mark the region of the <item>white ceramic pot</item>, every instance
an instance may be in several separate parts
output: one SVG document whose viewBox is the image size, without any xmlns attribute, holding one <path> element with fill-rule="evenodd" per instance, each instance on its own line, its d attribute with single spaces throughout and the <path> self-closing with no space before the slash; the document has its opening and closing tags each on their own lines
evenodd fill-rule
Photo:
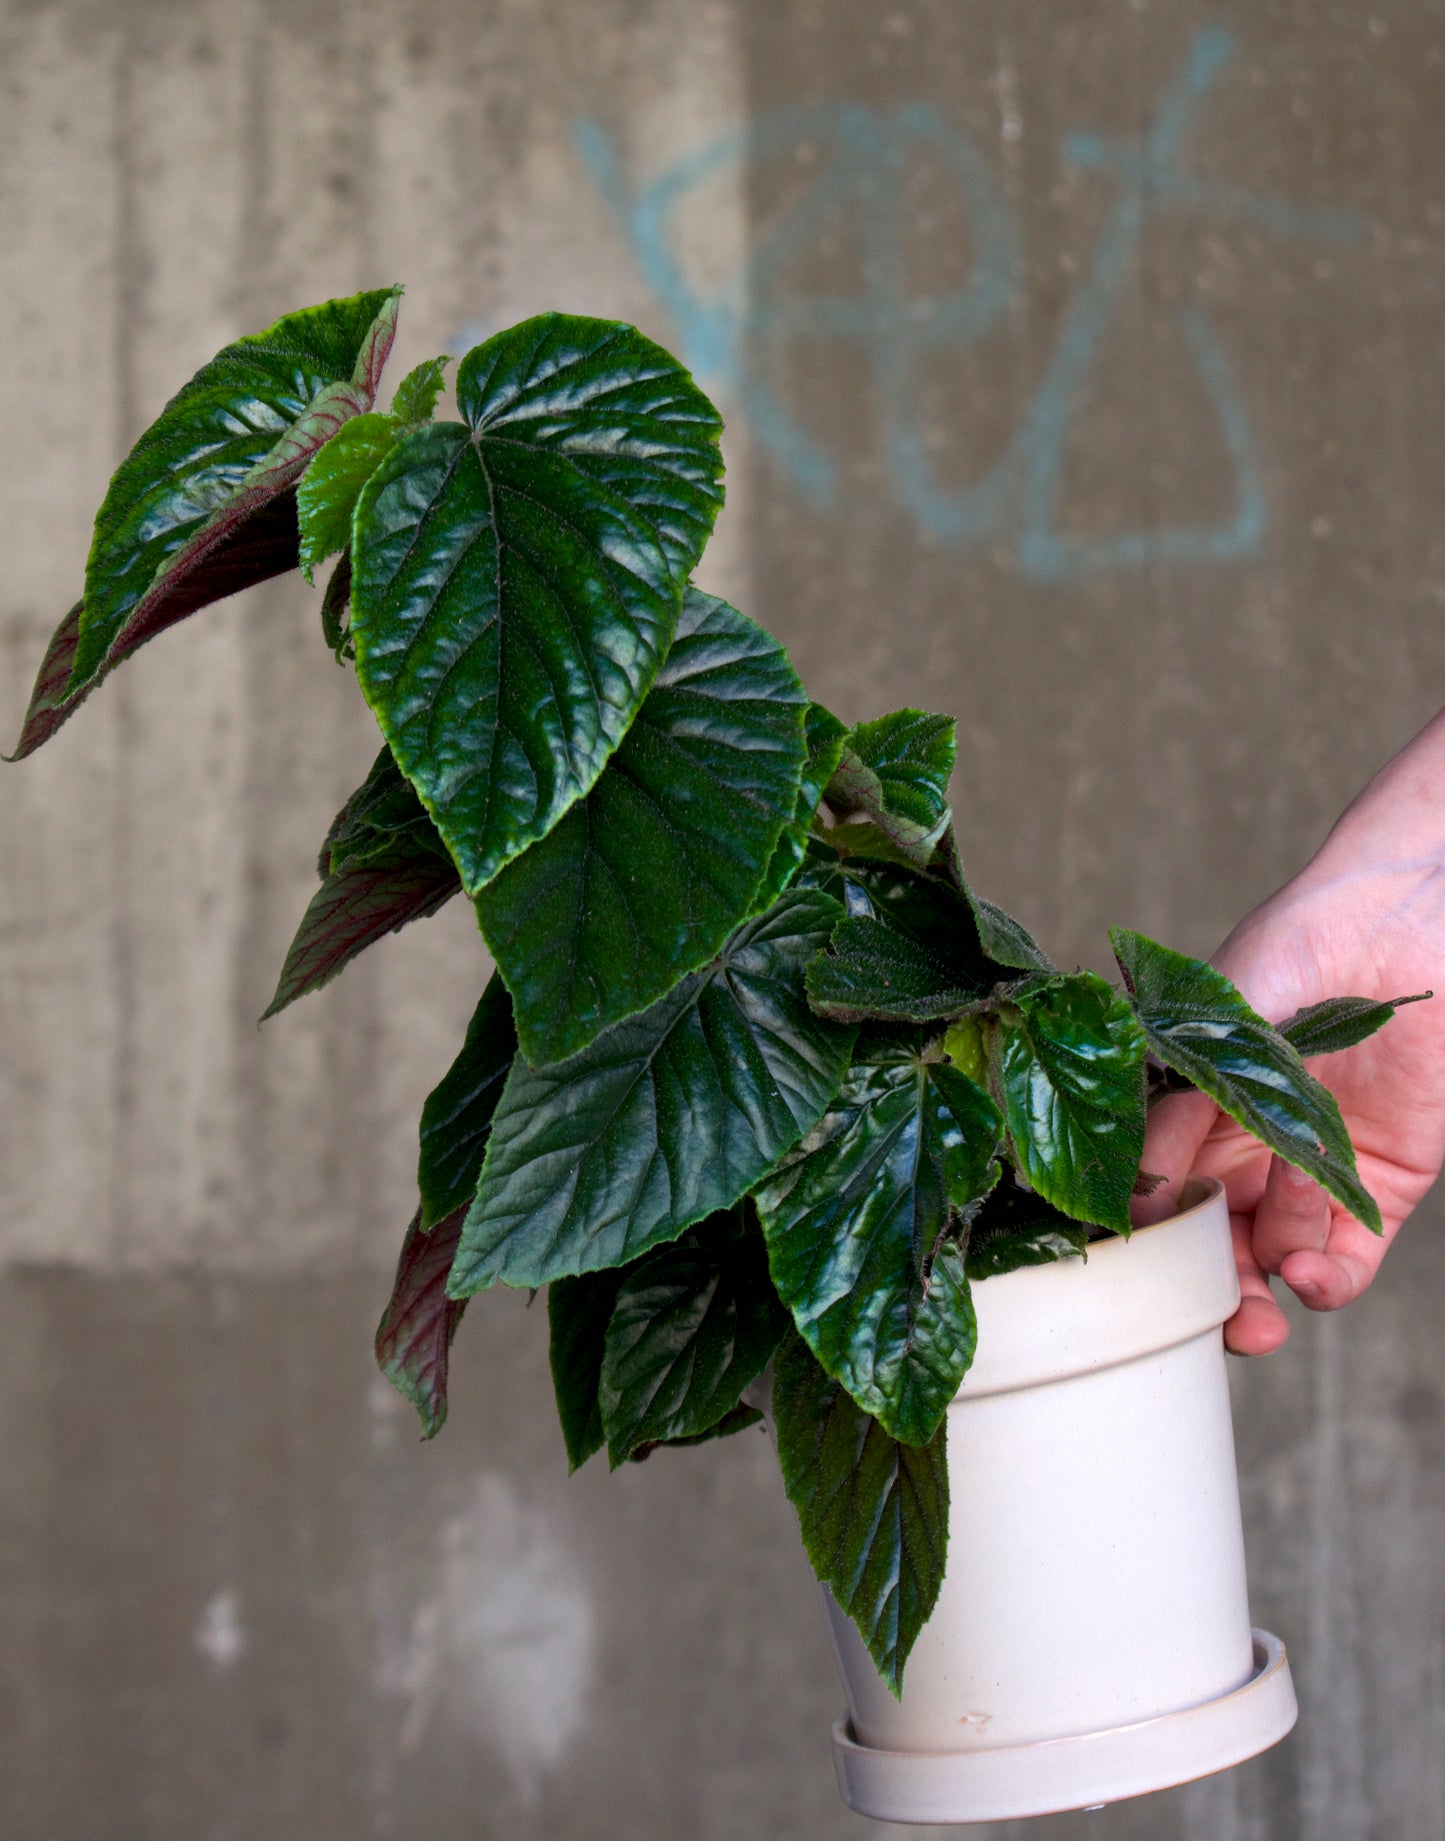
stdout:
<svg viewBox="0 0 1445 1841">
<path fill-rule="evenodd" d="M 1222 1326 L 1239 1301 L 1228 1214 L 1219 1185 L 1199 1183 L 1175 1219 L 1091 1247 L 1088 1258 L 1021 1270 L 975 1286 L 980 1352 L 948 1414 L 951 1518 L 947 1571 L 938 1604 L 908 1661 L 901 1703 L 883 1685 L 853 1627 L 824 1591 L 825 1611 L 847 1687 L 848 1713 L 834 1728 L 835 1759 L 845 1801 L 875 1820 L 925 1823 L 981 1822 L 1091 1806 L 1174 1785 L 1242 1761 L 1283 1738 L 1297 1717 L 1287 1661 L 1277 1639 L 1251 1631 Z"/>
</svg>

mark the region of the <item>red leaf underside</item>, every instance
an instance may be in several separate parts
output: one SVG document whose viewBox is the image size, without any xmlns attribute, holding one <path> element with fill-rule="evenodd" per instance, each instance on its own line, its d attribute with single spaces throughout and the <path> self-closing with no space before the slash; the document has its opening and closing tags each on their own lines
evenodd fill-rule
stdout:
<svg viewBox="0 0 1445 1841">
<path fill-rule="evenodd" d="M 426 1438 L 434 1437 L 446 1419 L 449 1348 L 465 1305 L 446 1297 L 446 1285 L 467 1210 L 464 1205 L 427 1232 L 422 1231 L 420 1210 L 411 1221 L 402 1247 L 391 1296 L 376 1333 L 375 1354 L 380 1371 L 418 1408 Z"/>
</svg>

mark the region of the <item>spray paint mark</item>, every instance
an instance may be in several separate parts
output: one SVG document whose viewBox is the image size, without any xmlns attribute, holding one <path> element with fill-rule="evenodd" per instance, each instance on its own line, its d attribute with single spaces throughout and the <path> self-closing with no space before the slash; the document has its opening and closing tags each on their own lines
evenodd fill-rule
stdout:
<svg viewBox="0 0 1445 1841">
<path fill-rule="evenodd" d="M 825 514 L 839 507 L 839 461 L 794 415 L 763 376 L 779 341 L 849 341 L 858 344 L 874 377 L 890 488 L 923 532 L 959 546 L 1008 544 L 1026 574 L 1048 582 L 1152 564 L 1232 563 L 1259 553 L 1268 523 L 1261 469 L 1248 411 L 1223 345 L 1203 308 L 1183 306 L 1174 316 L 1183 347 L 1227 457 L 1233 511 L 1227 518 L 1085 536 L 1065 531 L 1061 519 L 1066 454 L 1151 222 L 1177 212 L 1241 221 L 1282 236 L 1337 243 L 1356 237 L 1364 226 L 1347 211 L 1312 210 L 1201 180 L 1183 164 L 1182 146 L 1206 97 L 1236 49 L 1228 32 L 1211 27 L 1198 33 L 1139 147 L 1077 132 L 1062 142 L 1065 163 L 1109 178 L 1118 190 L 1034 393 L 995 466 L 963 491 L 942 486 L 918 430 L 921 368 L 940 350 L 975 347 L 995 332 L 1023 286 L 1019 236 L 1007 201 L 989 165 L 966 134 L 928 103 L 880 110 L 849 101 L 772 110 L 684 156 L 645 186 L 632 187 L 609 132 L 588 120 L 574 131 L 580 157 L 621 227 L 647 284 L 675 324 L 689 368 L 733 394 L 757 439 L 809 504 Z M 753 174 L 808 150 L 816 175 L 779 220 L 759 234 L 744 265 L 709 295 L 696 290 L 680 257 L 679 219 L 705 184 L 742 166 Z M 972 267 L 965 286 L 928 295 L 908 289 L 904 270 L 905 180 L 918 158 L 929 157 L 954 185 L 966 215 Z M 860 290 L 852 296 L 800 292 L 788 280 L 792 268 L 840 208 L 852 212 L 861 232 Z M 1001 91 L 1005 142 L 1022 132 L 1016 101 Z"/>
</svg>

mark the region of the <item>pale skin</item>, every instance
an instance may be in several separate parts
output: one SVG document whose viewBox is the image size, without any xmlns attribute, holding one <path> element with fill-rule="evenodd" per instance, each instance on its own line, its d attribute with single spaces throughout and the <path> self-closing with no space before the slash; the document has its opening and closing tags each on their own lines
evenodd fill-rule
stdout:
<svg viewBox="0 0 1445 1841">
<path fill-rule="evenodd" d="M 1443 710 L 1354 799 L 1307 867 L 1239 924 L 1212 959 L 1259 1013 L 1278 1024 L 1306 1005 L 1340 994 L 1390 999 L 1434 989 L 1439 997 L 1403 1007 L 1381 1031 L 1355 1047 L 1309 1063 L 1311 1071 L 1333 1091 L 1356 1149 L 1361 1179 L 1380 1205 L 1385 1234 L 1377 1237 L 1297 1170 L 1272 1155 L 1200 1093 L 1173 1096 L 1157 1104 L 1150 1117 L 1142 1168 L 1166 1177 L 1166 1185 L 1136 1207 L 1136 1220 L 1155 1220 L 1176 1206 L 1179 1186 L 1188 1174 L 1217 1177 L 1226 1186 L 1243 1301 L 1224 1331 L 1229 1349 L 1244 1355 L 1270 1354 L 1287 1339 L 1288 1322 L 1270 1287 L 1276 1276 L 1311 1310 L 1336 1310 L 1360 1296 L 1372 1281 L 1395 1234 L 1438 1177 L 1445 1159 L 1445 715 Z"/>
</svg>

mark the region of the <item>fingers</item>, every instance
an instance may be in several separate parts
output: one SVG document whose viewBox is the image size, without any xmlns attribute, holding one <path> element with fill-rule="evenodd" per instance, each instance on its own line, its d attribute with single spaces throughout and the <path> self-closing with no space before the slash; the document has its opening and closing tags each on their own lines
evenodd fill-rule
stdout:
<svg viewBox="0 0 1445 1841">
<path fill-rule="evenodd" d="M 1323 1252 L 1329 1236 L 1331 1216 L 1329 1196 L 1305 1173 L 1276 1155 L 1271 1160 L 1263 1194 L 1255 1211 L 1253 1229 L 1253 1250 L 1260 1267 L 1267 1273 L 1281 1273 L 1285 1261 L 1292 1254 L 1304 1251 Z"/>
<path fill-rule="evenodd" d="M 1287 1339 L 1289 1328 L 1283 1312 L 1271 1294 L 1268 1277 L 1259 1264 L 1254 1252 L 1250 1216 L 1231 1214 L 1231 1224 L 1241 1295 L 1240 1306 L 1224 1326 L 1226 1348 L 1239 1355 L 1258 1356 L 1274 1353 Z"/>
<path fill-rule="evenodd" d="M 1136 1197 L 1131 1210 L 1135 1226 L 1149 1225 L 1178 1212 L 1180 1190 L 1218 1114 L 1218 1107 L 1204 1094 L 1198 1091 L 1170 1096 L 1157 1103 L 1149 1114 L 1141 1167 L 1146 1172 L 1166 1179 L 1149 1197 Z"/>
<path fill-rule="evenodd" d="M 1336 1310 L 1358 1298 L 1374 1279 L 1388 1247 L 1385 1238 L 1375 1236 L 1349 1216 L 1336 1215 L 1324 1250 L 1302 1250 L 1288 1255 L 1280 1267 L 1280 1275 L 1307 1307 L 1316 1310 Z"/>
</svg>

